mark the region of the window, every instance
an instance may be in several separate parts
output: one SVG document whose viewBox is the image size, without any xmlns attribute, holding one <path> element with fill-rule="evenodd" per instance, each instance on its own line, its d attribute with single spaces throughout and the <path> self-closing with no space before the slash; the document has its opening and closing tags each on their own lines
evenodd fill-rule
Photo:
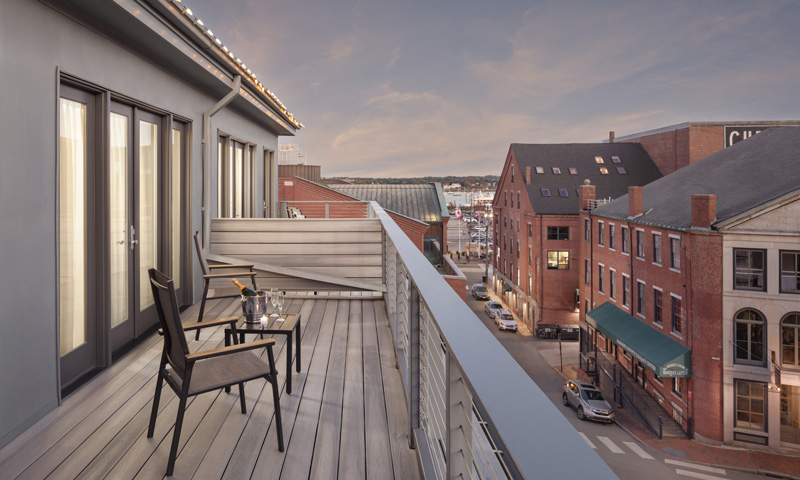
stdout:
<svg viewBox="0 0 800 480">
<path fill-rule="evenodd" d="M 645 297 L 646 291 L 645 287 L 645 283 L 637 280 L 637 305 L 636 310 L 637 314 L 644 317 L 646 309 Z"/>
<path fill-rule="evenodd" d="M 602 265 L 598 265 L 598 292 L 603 294 L 604 290 L 603 280 L 604 274 L 604 266 Z"/>
<path fill-rule="evenodd" d="M 528 223 L 528 237 L 531 238 L 532 238 L 532 224 L 530 223 Z"/>
<path fill-rule="evenodd" d="M 623 275 L 623 306 L 630 307 L 631 299 L 631 284 L 630 277 L 624 274 Z"/>
<path fill-rule="evenodd" d="M 520 233 L 520 221 L 521 220 L 517 219 L 517 233 Z"/>
<path fill-rule="evenodd" d="M 519 209 L 521 208 L 520 193 L 518 190 L 517 195 L 517 208 Z"/>
<path fill-rule="evenodd" d="M 800 313 L 790 313 L 783 318 L 781 322 L 782 353 L 781 360 L 782 366 L 795 369 L 800 368 L 800 336 Z"/>
<path fill-rule="evenodd" d="M 541 188 L 541 193 L 543 197 L 550 197 L 550 190 L 546 188 Z"/>
<path fill-rule="evenodd" d="M 588 285 L 591 283 L 591 274 L 590 261 L 589 259 L 585 259 L 584 264 L 584 268 L 585 272 L 584 279 L 585 284 Z"/>
<path fill-rule="evenodd" d="M 515 173 L 515 167 L 512 163 L 511 168 L 511 181 L 512 185 L 514 183 Z"/>
<path fill-rule="evenodd" d="M 672 389 L 673 393 L 680 397 L 682 396 L 682 379 L 674 376 L 673 380 L 673 384 Z"/>
<path fill-rule="evenodd" d="M 653 245 L 653 263 L 660 265 L 661 263 L 661 235 L 659 234 L 653 233 L 652 237 Z"/>
<path fill-rule="evenodd" d="M 547 251 L 547 269 L 568 270 L 569 268 L 569 251 Z"/>
<path fill-rule="evenodd" d="M 603 164 L 604 162 L 603 158 L 600 156 L 596 156 L 594 157 L 596 164 Z"/>
<path fill-rule="evenodd" d="M 569 169 L 569 173 L 572 175 L 577 175 L 578 173 L 578 172 L 577 168 L 571 167 Z"/>
<path fill-rule="evenodd" d="M 503 218 L 504 224 L 504 228 L 507 228 L 507 218 L 504 214 Z"/>
<path fill-rule="evenodd" d="M 591 238 L 591 230 L 590 228 L 591 222 L 589 218 L 584 219 L 584 241 L 589 242 Z"/>
<path fill-rule="evenodd" d="M 519 259 L 520 257 L 520 242 L 517 242 L 516 251 L 516 258 Z"/>
<path fill-rule="evenodd" d="M 561 173 L 561 171 L 559 167 L 552 167 L 552 170 L 553 174 L 557 174 L 560 175 Z"/>
<path fill-rule="evenodd" d="M 621 160 L 619 156 L 612 156 L 611 158 L 613 163 L 617 164 L 621 163 Z"/>
<path fill-rule="evenodd" d="M 504 206 L 508 206 L 508 196 L 507 191 L 504 191 Z"/>
<path fill-rule="evenodd" d="M 609 224 L 609 249 L 614 250 L 615 248 L 615 241 L 616 237 L 615 232 L 615 225 L 613 224 Z"/>
<path fill-rule="evenodd" d="M 544 174 L 544 168 L 540 166 L 535 167 L 536 174 Z"/>
<path fill-rule="evenodd" d="M 506 248 L 506 236 L 504 233 L 503 238 L 503 249 L 505 252 Z"/>
<path fill-rule="evenodd" d="M 766 384 L 761 382 L 756 382 L 734 379 L 736 395 L 734 404 L 735 412 L 734 427 L 747 428 L 760 431 L 766 431 L 766 424 L 765 420 L 766 412 Z"/>
<path fill-rule="evenodd" d="M 510 208 L 514 209 L 514 195 L 512 191 L 511 196 Z"/>
<path fill-rule="evenodd" d="M 645 256 L 644 235 L 644 230 L 636 230 L 637 255 L 637 258 L 644 260 Z"/>
<path fill-rule="evenodd" d="M 629 254 L 630 250 L 629 245 L 629 228 L 623 226 L 622 229 L 622 253 L 627 254 Z"/>
<path fill-rule="evenodd" d="M 559 226 L 554 227 L 547 227 L 547 240 L 569 240 L 569 227 Z"/>
<path fill-rule="evenodd" d="M 609 271 L 609 296 L 612 300 L 616 298 L 616 289 L 615 270 L 610 268 Z"/>
<path fill-rule="evenodd" d="M 765 261 L 766 252 L 763 250 L 739 249 L 734 249 L 735 272 L 734 285 L 734 289 L 741 290 L 748 290 L 765 291 Z"/>
<path fill-rule="evenodd" d="M 653 292 L 654 315 L 653 322 L 660 326 L 663 324 L 662 302 L 662 298 L 663 294 L 662 291 L 654 287 Z"/>
<path fill-rule="evenodd" d="M 598 222 L 598 245 L 603 247 L 604 243 L 604 223 L 602 222 Z"/>
<path fill-rule="evenodd" d="M 599 167 L 599 170 L 600 174 L 604 175 L 608 175 L 609 173 L 608 169 L 605 167 Z"/>
<path fill-rule="evenodd" d="M 627 174 L 625 167 L 619 166 L 615 168 L 617 169 L 618 174 L 623 174 L 621 175 Z"/>
<path fill-rule="evenodd" d="M 744 309 L 737 313 L 735 319 L 735 363 L 757 365 L 763 365 L 764 359 L 764 318 L 760 313 L 752 309 Z"/>
<path fill-rule="evenodd" d="M 683 317 L 682 298 L 672 295 L 671 298 L 672 302 L 671 309 L 671 316 L 672 322 L 671 331 L 677 335 L 681 335 L 682 331 Z"/>
<path fill-rule="evenodd" d="M 559 193 L 560 197 L 568 198 L 568 191 L 565 189 L 559 189 Z"/>
<path fill-rule="evenodd" d="M 218 149 L 218 207 L 217 211 L 220 218 L 249 218 L 257 216 L 256 195 L 256 178 L 255 145 L 243 142 L 226 135 L 220 135 Z"/>
<path fill-rule="evenodd" d="M 677 270 L 680 270 L 680 239 L 675 237 L 670 237 L 670 268 Z"/>
<path fill-rule="evenodd" d="M 530 244 L 528 247 L 528 265 L 531 266 L 532 266 L 532 247 Z"/>
<path fill-rule="evenodd" d="M 781 270 L 780 293 L 800 293 L 800 252 L 792 251 L 780 251 L 780 266 Z"/>
</svg>

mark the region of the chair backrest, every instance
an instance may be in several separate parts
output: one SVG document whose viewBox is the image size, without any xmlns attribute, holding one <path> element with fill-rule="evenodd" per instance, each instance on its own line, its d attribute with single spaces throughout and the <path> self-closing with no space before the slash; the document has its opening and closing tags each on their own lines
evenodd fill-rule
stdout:
<svg viewBox="0 0 800 480">
<path fill-rule="evenodd" d="M 151 267 L 149 274 L 153 294 L 159 318 L 160 325 L 164 335 L 165 343 L 165 350 L 169 362 L 176 371 L 182 378 L 186 367 L 185 356 L 190 353 L 187 344 L 182 325 L 173 281 L 169 277 Z"/>
<path fill-rule="evenodd" d="M 199 261 L 202 270 L 204 275 L 210 275 L 210 270 L 208 266 L 207 261 L 204 254 L 199 235 L 199 231 L 196 231 L 194 235 L 194 241 Z"/>
</svg>

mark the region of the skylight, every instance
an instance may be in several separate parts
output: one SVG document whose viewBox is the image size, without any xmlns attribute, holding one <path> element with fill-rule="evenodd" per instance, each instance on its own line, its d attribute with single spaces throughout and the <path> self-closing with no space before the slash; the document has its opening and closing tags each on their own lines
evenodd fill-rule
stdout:
<svg viewBox="0 0 800 480">
<path fill-rule="evenodd" d="M 544 174 L 544 168 L 540 166 L 535 167 L 536 174 Z"/>
<path fill-rule="evenodd" d="M 545 197 L 549 197 L 551 196 L 550 191 L 548 188 L 542 188 L 541 191 L 542 196 Z"/>
<path fill-rule="evenodd" d="M 604 162 L 603 158 L 600 156 L 595 156 L 595 162 L 598 164 L 603 164 Z"/>
<path fill-rule="evenodd" d="M 577 175 L 578 173 L 578 172 L 577 168 L 573 167 L 570 167 L 569 170 L 570 174 L 573 175 Z"/>
<path fill-rule="evenodd" d="M 561 171 L 559 167 L 552 167 L 552 170 L 554 174 L 556 174 L 560 175 L 561 173 Z"/>
<path fill-rule="evenodd" d="M 608 175 L 609 173 L 608 169 L 604 167 L 599 167 L 600 173 L 603 175 Z"/>
<path fill-rule="evenodd" d="M 568 197 L 568 193 L 566 189 L 559 189 L 559 195 L 562 197 Z"/>
<path fill-rule="evenodd" d="M 616 167 L 616 168 L 619 174 L 627 174 L 625 167 L 621 166 Z"/>
<path fill-rule="evenodd" d="M 612 156 L 611 158 L 613 163 L 617 164 L 622 162 L 619 156 Z"/>
</svg>

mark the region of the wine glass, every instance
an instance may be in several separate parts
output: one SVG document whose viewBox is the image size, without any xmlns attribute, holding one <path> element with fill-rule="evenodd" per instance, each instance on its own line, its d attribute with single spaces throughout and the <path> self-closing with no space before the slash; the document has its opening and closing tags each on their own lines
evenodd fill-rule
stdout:
<svg viewBox="0 0 800 480">
<path fill-rule="evenodd" d="M 279 312 L 279 316 L 278 321 L 283 321 L 282 316 L 282 312 L 284 304 L 284 293 L 282 292 L 277 292 L 276 296 L 277 298 L 277 307 Z"/>
<path fill-rule="evenodd" d="M 275 315 L 275 312 L 278 299 L 278 290 L 273 288 L 269 290 L 269 299 L 271 304 L 273 308 L 273 314 L 271 315 Z"/>
</svg>

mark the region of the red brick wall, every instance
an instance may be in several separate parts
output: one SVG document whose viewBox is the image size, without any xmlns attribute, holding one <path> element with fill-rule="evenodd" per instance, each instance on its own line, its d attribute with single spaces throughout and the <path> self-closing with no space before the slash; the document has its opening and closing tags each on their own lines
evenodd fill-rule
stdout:
<svg viewBox="0 0 800 480">
<path fill-rule="evenodd" d="M 724 148 L 724 126 L 691 126 L 689 134 L 689 162 L 693 163 Z"/>
<path fill-rule="evenodd" d="M 694 432 L 705 437 L 722 441 L 722 347 L 720 342 L 722 337 L 722 237 L 719 233 L 694 231 L 684 232 L 666 229 L 659 229 L 630 222 L 590 215 L 592 232 L 591 242 L 583 242 L 583 221 L 579 228 L 581 234 L 579 280 L 581 287 L 580 321 L 585 324 L 584 298 L 590 300 L 589 310 L 607 301 L 692 350 L 692 378 L 683 380 L 684 392 L 679 398 L 672 391 L 672 379 L 666 377 L 661 385 L 655 379 L 652 371 L 645 371 L 649 390 L 659 392 L 666 400 L 665 409 L 671 413 L 670 402 L 682 408 L 684 417 L 692 417 Z M 684 314 L 681 335 L 671 333 L 671 294 L 681 297 Z M 681 236 L 680 272 L 670 269 L 670 234 Z M 654 287 L 662 289 L 662 326 L 653 323 Z M 638 280 L 645 282 L 645 307 L 644 316 L 637 314 Z M 661 265 L 653 263 L 653 232 L 661 234 Z M 631 277 L 630 307 L 623 306 L 623 272 Z M 644 230 L 645 255 L 643 260 L 637 257 L 636 228 Z M 629 256 L 622 253 L 622 225 L 630 228 Z M 591 260 L 591 286 L 585 286 L 583 262 L 586 257 Z M 616 290 L 615 299 L 610 298 L 610 269 L 616 269 Z M 600 293 L 598 287 L 598 264 L 604 264 L 604 293 Z M 615 224 L 616 244 L 613 252 L 609 247 L 609 226 Z M 598 246 L 598 221 L 604 222 L 604 246 Z"/>
<path fill-rule="evenodd" d="M 671 131 L 624 140 L 623 143 L 641 143 L 663 175 L 667 175 L 684 166 L 688 165 L 690 161 L 689 154 L 689 132 L 688 128 Z"/>
<path fill-rule="evenodd" d="M 422 253 L 424 250 L 424 239 L 425 233 L 428 229 L 428 224 L 422 224 L 418 222 L 399 215 L 392 212 L 387 212 L 389 215 L 406 234 Z"/>
<path fill-rule="evenodd" d="M 458 295 L 466 302 L 467 296 L 467 286 L 466 277 L 446 255 L 443 259 L 443 266 L 448 275 L 442 275 L 445 280 Z"/>
</svg>

